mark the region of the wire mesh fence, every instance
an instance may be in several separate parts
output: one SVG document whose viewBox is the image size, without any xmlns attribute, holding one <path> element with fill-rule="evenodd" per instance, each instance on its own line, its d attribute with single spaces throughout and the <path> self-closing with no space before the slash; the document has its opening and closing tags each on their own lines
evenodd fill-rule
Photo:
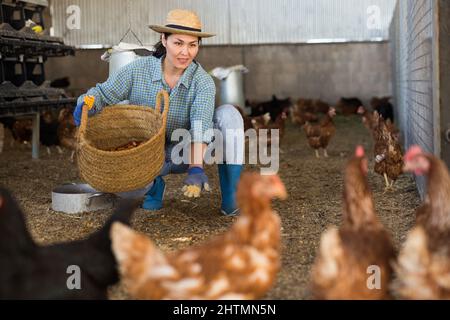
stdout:
<svg viewBox="0 0 450 320">
<path fill-rule="evenodd" d="M 397 122 L 403 132 L 404 144 L 405 149 L 414 144 L 422 146 L 427 151 L 433 153 L 439 153 L 440 147 L 439 134 L 437 134 L 439 125 L 434 100 L 436 87 L 434 61 L 436 54 L 435 50 L 436 44 L 435 22 L 434 14 L 438 3 L 432 0 L 418 0 L 414 1 L 398 1 L 390 28 L 391 50 L 392 48 L 393 89 L 395 100 Z M 424 189 L 424 179 L 417 179 L 419 190 L 423 195 Z"/>
</svg>

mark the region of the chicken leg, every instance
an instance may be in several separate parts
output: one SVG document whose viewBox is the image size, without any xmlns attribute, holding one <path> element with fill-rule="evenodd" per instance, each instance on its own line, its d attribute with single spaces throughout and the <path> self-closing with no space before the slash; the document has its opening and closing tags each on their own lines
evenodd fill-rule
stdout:
<svg viewBox="0 0 450 320">
<path fill-rule="evenodd" d="M 324 157 L 326 158 L 330 157 L 329 156 L 327 152 L 327 150 L 325 147 L 324 152 Z"/>
<path fill-rule="evenodd" d="M 384 193 L 388 192 L 390 189 L 391 185 L 388 178 L 386 173 L 384 173 L 385 185 Z"/>
<path fill-rule="evenodd" d="M 390 185 L 389 188 L 393 191 L 394 190 L 394 186 L 395 180 L 392 180 Z"/>
<path fill-rule="evenodd" d="M 315 152 L 316 158 L 320 158 L 319 150 L 317 149 L 315 149 Z"/>
<path fill-rule="evenodd" d="M 69 161 L 70 159 L 70 162 L 74 163 L 74 159 L 75 151 L 72 151 L 71 155 Z"/>
</svg>

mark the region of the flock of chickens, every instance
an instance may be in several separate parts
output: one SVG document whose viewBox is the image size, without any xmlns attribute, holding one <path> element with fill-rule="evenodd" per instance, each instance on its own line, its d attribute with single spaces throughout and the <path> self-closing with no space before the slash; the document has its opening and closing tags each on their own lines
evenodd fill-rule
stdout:
<svg viewBox="0 0 450 320">
<path fill-rule="evenodd" d="M 322 235 L 320 247 L 312 272 L 312 290 L 315 298 L 322 299 L 388 299 L 394 297 L 410 299 L 450 299 L 450 177 L 447 167 L 441 160 L 430 154 L 425 153 L 419 146 L 412 146 L 404 157 L 403 170 L 427 177 L 427 194 L 423 204 L 416 211 L 416 224 L 409 234 L 397 256 L 393 246 L 389 234 L 380 222 L 375 211 L 372 196 L 367 181 L 367 160 L 361 147 L 357 148 L 354 156 L 349 162 L 345 170 L 344 191 L 343 222 L 340 228 L 331 227 Z M 374 288 L 369 285 L 369 269 L 374 266 L 380 275 L 378 288 Z"/>
<path fill-rule="evenodd" d="M 403 155 L 399 139 L 399 133 L 393 122 L 394 117 L 392 104 L 389 101 L 391 97 L 375 98 L 370 101 L 372 112 L 365 108 L 360 100 L 356 98 L 341 98 L 335 108 L 319 100 L 299 99 L 296 104 L 292 107 L 291 115 L 293 123 L 300 125 L 304 129 L 310 147 L 314 149 L 317 157 L 320 157 L 319 150 L 323 148 L 324 156 L 328 158 L 327 147 L 336 130 L 333 120 L 337 108 L 342 115 L 359 114 L 362 118 L 363 123 L 370 132 L 374 142 L 374 158 L 375 160 L 374 171 L 385 178 L 385 191 L 393 190 L 394 183 L 402 173 L 403 159 Z M 325 114 L 320 120 L 319 116 L 320 114 Z"/>
<path fill-rule="evenodd" d="M 261 299 L 272 286 L 280 268 L 281 242 L 281 222 L 279 216 L 270 206 L 273 198 L 287 199 L 286 189 L 278 176 L 262 176 L 256 173 L 245 173 L 240 181 L 237 194 L 241 215 L 227 232 L 202 244 L 169 253 L 162 252 L 150 238 L 131 229 L 127 224 L 139 203 L 123 200 L 103 228 L 84 240 L 45 246 L 35 244 L 27 229 L 23 213 L 8 191 L 0 188 L 0 233 L 9 239 L 0 243 L 0 298 L 79 299 L 103 299 L 107 297 L 107 288 L 121 279 L 132 298 L 143 299 Z M 417 211 L 416 223 L 398 254 L 393 247 L 389 233 L 378 219 L 367 178 L 368 161 L 363 148 L 359 145 L 344 169 L 343 219 L 341 227 L 332 227 L 324 232 L 311 273 L 311 292 L 315 299 L 388 299 L 394 297 L 413 299 L 450 299 L 450 176 L 445 163 L 414 145 L 405 155 L 403 165 L 405 171 L 426 176 L 428 181 L 428 192 L 423 204 Z M 81 290 L 70 290 L 67 285 L 67 267 L 77 265 L 81 271 Z M 370 267 L 378 272 L 378 285 L 369 286 Z"/>
<path fill-rule="evenodd" d="M 374 143 L 375 172 L 384 177 L 386 186 L 385 191 L 393 190 L 393 185 L 402 172 L 403 156 L 399 139 L 399 133 L 394 124 L 393 106 L 389 101 L 391 97 L 373 98 L 370 102 L 372 111 L 367 110 L 359 98 L 341 98 L 334 107 L 320 100 L 305 99 L 301 98 L 293 104 L 290 99 L 280 100 L 274 95 L 270 101 L 253 105 L 247 102 L 252 108 L 251 116 L 246 116 L 240 108 L 236 106 L 243 117 L 245 130 L 253 128 L 258 131 L 262 129 L 279 129 L 279 139 L 284 137 L 285 123 L 289 113 L 293 123 L 300 126 L 304 130 L 309 145 L 315 152 L 316 158 L 320 157 L 320 152 L 322 148 L 324 157 L 328 157 L 327 148 L 336 131 L 336 127 L 333 120 L 338 112 L 343 115 L 359 114 L 362 118 L 364 124 L 371 133 Z M 271 144 L 270 130 L 267 144 Z"/>
<path fill-rule="evenodd" d="M 16 201 L 6 189 L 0 189 L 0 234 L 9 240 L 0 242 L 0 299 L 106 299 L 108 286 L 117 283 L 120 277 L 133 298 L 146 299 L 254 299 L 262 297 L 271 287 L 280 267 L 280 220 L 277 214 L 271 210 L 270 199 L 277 198 L 286 199 L 286 190 L 278 176 L 261 176 L 255 173 L 246 173 L 241 179 L 238 189 L 238 200 L 242 213 L 230 230 L 204 244 L 165 254 L 146 236 L 137 233 L 128 226 L 132 214 L 140 203 L 132 200 L 122 200 L 104 227 L 86 239 L 47 246 L 40 246 L 35 243 L 27 229 L 24 216 Z M 80 289 L 68 289 L 68 269 L 71 265 L 80 268 Z"/>
<path fill-rule="evenodd" d="M 258 299 L 263 297 L 271 288 L 281 267 L 281 221 L 276 211 L 272 210 L 271 201 L 276 198 L 285 200 L 288 192 L 278 176 L 262 176 L 256 173 L 244 173 L 238 187 L 237 196 L 241 214 L 228 231 L 202 244 L 167 253 L 163 252 L 148 236 L 138 233 L 129 227 L 129 220 L 140 203 L 132 200 L 122 200 L 104 226 L 86 239 L 47 246 L 36 245 L 26 226 L 24 215 L 13 196 L 6 190 L 0 188 L 0 233 L 9 240 L 0 242 L 0 299 L 107 299 L 107 288 L 121 280 L 132 298 L 144 299 Z M 311 147 L 318 151 L 321 147 L 327 157 L 326 148 L 336 129 L 333 121 L 336 111 L 360 114 L 374 141 L 375 171 L 385 177 L 387 191 L 403 171 L 427 177 L 427 194 L 421 207 L 417 208 L 416 223 L 398 253 L 394 248 L 390 234 L 378 219 L 367 178 L 368 160 L 364 149 L 359 145 L 345 166 L 342 214 L 343 220 L 341 226 L 328 228 L 323 234 L 311 272 L 310 288 L 313 299 L 450 299 L 450 175 L 444 162 L 414 145 L 403 156 L 398 139 L 398 132 L 393 124 L 393 115 L 387 106 L 388 98 L 372 100 L 373 112 L 368 112 L 357 99 L 344 99 L 334 108 L 320 101 L 300 100 L 291 108 L 289 101 L 275 100 L 277 108 L 270 104 L 262 107 L 259 115 L 244 118 L 246 125 L 255 128 L 283 128 L 289 111 L 294 122 L 303 127 Z M 68 287 L 68 268 L 72 266 L 80 267 L 81 288 L 73 289 Z M 71 117 L 61 111 L 60 119 Z"/>
<path fill-rule="evenodd" d="M 40 143 L 45 146 L 48 154 L 51 154 L 50 147 L 55 146 L 60 154 L 62 151 L 61 146 L 72 151 L 70 158 L 73 162 L 76 145 L 76 136 L 77 128 L 75 125 L 73 117 L 73 109 L 67 107 L 59 110 L 57 117 L 50 111 L 43 111 L 40 115 L 41 119 L 39 129 Z M 9 143 L 13 144 L 15 143 L 26 144 L 30 143 L 32 139 L 32 131 L 33 125 L 31 119 L 17 119 L 10 117 L 8 118 L 0 118 L 0 152 L 1 154 L 4 143 L 5 135 L 5 127 L 7 132 L 11 132 L 12 137 Z"/>
</svg>

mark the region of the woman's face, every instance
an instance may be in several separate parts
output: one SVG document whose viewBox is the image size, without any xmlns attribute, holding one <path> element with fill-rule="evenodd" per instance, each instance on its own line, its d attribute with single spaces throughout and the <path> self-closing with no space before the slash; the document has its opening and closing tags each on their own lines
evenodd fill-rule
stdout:
<svg viewBox="0 0 450 320">
<path fill-rule="evenodd" d="M 166 40 L 163 33 L 162 38 L 162 42 L 167 51 L 166 58 L 171 65 L 178 69 L 186 69 L 195 58 L 198 53 L 199 49 L 199 38 L 195 36 L 176 34 L 171 34 Z"/>
</svg>

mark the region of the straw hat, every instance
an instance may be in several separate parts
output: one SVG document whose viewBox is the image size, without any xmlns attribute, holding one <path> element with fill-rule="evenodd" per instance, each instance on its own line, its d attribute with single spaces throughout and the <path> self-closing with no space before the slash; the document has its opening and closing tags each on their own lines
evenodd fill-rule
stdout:
<svg viewBox="0 0 450 320">
<path fill-rule="evenodd" d="M 215 34 L 210 33 L 202 32 L 202 25 L 200 19 L 195 12 L 186 10 L 176 9 L 169 12 L 166 19 L 166 23 L 164 26 L 160 25 L 151 25 L 148 27 L 157 32 L 162 33 L 168 33 L 183 34 L 201 37 L 203 38 L 215 36 Z"/>
</svg>

